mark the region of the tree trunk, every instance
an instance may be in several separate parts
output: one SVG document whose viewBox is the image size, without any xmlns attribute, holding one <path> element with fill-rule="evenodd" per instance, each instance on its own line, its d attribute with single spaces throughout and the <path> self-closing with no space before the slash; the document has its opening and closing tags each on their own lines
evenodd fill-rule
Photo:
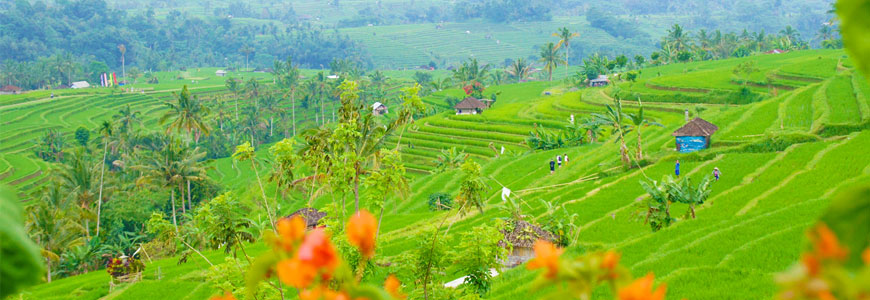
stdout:
<svg viewBox="0 0 870 300">
<path fill-rule="evenodd" d="M 269 122 L 270 124 L 270 132 L 269 130 L 270 141 L 273 134 L 273 116 L 270 116 Z"/>
<path fill-rule="evenodd" d="M 174 193 L 174 189 L 172 189 L 171 192 L 171 200 L 172 210 L 173 224 L 175 228 L 176 234 L 180 233 L 179 232 L 177 222 L 176 213 Z"/>
<path fill-rule="evenodd" d="M 269 218 L 272 229 L 276 232 L 275 223 L 270 209 L 268 203 L 264 188 L 261 181 L 253 159 L 251 159 L 252 170 L 253 169 L 254 170 L 256 178 L 262 194 L 264 207 Z"/>
<path fill-rule="evenodd" d="M 643 160 L 642 143 L 642 136 L 640 128 L 640 126 L 637 126 L 637 134 L 638 138 L 637 145 L 637 157 L 638 161 L 639 161 Z"/>
<path fill-rule="evenodd" d="M 124 80 L 126 80 L 125 65 L 125 55 L 122 54 L 122 76 Z"/>
<path fill-rule="evenodd" d="M 193 208 L 191 198 L 191 189 L 190 180 L 187 180 L 187 193 L 188 209 L 192 210 Z"/>
<path fill-rule="evenodd" d="M 295 88 L 294 88 L 292 89 L 291 90 L 291 108 L 292 120 L 293 136 L 296 136 L 296 127 L 295 108 Z"/>
<path fill-rule="evenodd" d="M 182 214 L 186 214 L 186 212 L 185 199 L 183 186 L 181 182 L 179 182 L 178 187 L 181 194 L 180 196 L 182 204 Z"/>
<path fill-rule="evenodd" d="M 103 187 L 104 173 L 106 156 L 107 156 L 108 137 L 107 136 L 104 145 L 104 152 L 103 159 L 101 165 L 100 185 L 99 190 L 97 202 L 97 224 L 96 235 L 98 238 L 100 231 L 100 227 L 102 195 Z"/>
<path fill-rule="evenodd" d="M 387 200 L 386 194 L 384 197 L 384 203 L 381 208 L 380 211 L 380 215 L 378 219 L 378 223 L 375 238 L 376 241 L 378 236 L 379 236 L 379 232 L 381 227 L 382 220 L 384 213 Z"/>
<path fill-rule="evenodd" d="M 47 282 L 50 283 L 51 283 L 52 280 L 51 275 L 51 262 L 49 258 L 46 258 L 46 274 Z"/>
<path fill-rule="evenodd" d="M 355 208 L 355 212 L 359 214 L 359 175 L 356 175 L 354 179 L 354 192 Z"/>
<path fill-rule="evenodd" d="M 570 47 L 566 40 L 566 54 L 565 67 L 566 65 L 565 74 L 566 78 L 568 78 L 568 74 L 569 70 L 568 68 L 569 66 L 569 55 Z"/>
</svg>

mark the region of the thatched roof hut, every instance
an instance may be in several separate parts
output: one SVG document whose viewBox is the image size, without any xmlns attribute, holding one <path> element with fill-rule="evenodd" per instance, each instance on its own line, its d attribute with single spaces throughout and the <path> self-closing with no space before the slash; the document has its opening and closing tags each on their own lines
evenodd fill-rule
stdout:
<svg viewBox="0 0 870 300">
<path fill-rule="evenodd" d="M 462 101 L 453 106 L 455 110 L 457 115 L 468 114 L 477 114 L 482 111 L 488 108 L 488 105 L 481 101 L 473 97 L 467 97 Z"/>
<path fill-rule="evenodd" d="M 506 246 L 505 242 L 509 242 L 513 247 L 504 265 L 511 267 L 521 264 L 535 257 L 533 248 L 536 241 L 541 239 L 553 242 L 557 238 L 552 234 L 544 230 L 538 226 L 522 220 L 511 221 L 513 227 L 511 231 L 504 229 L 501 230 L 505 238 L 499 245 Z"/>
<path fill-rule="evenodd" d="M 307 229 L 312 229 L 317 227 L 319 220 L 326 216 L 326 212 L 321 212 L 316 209 L 312 208 L 303 208 L 296 211 L 285 217 L 289 219 L 297 215 L 301 216 L 305 220 Z"/>
<path fill-rule="evenodd" d="M 676 147 L 678 152 L 686 153 L 708 148 L 711 143 L 711 137 L 719 128 L 713 124 L 700 118 L 696 118 L 677 130 L 671 135 L 676 137 Z"/>
</svg>

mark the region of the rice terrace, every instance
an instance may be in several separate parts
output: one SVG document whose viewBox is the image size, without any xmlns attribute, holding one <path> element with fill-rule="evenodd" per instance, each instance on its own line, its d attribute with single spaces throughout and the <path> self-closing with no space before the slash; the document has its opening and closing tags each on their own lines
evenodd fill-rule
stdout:
<svg viewBox="0 0 870 300">
<path fill-rule="evenodd" d="M 0 299 L 622 299 L 870 299 L 870 0 L 693 0 L 553 1 L 531 0 L 241 0 L 12 0 L 0 2 Z"/>
</svg>

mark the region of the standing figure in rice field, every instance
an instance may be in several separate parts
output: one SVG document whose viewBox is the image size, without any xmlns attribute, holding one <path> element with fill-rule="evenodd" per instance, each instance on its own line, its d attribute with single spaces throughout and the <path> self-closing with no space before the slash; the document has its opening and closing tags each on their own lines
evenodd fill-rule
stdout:
<svg viewBox="0 0 870 300">
<path fill-rule="evenodd" d="M 555 170 L 555 162 L 552 158 L 550 162 L 549 161 L 550 171 L 551 173 L 549 174 L 553 174 Z"/>
<path fill-rule="evenodd" d="M 679 160 L 676 160 L 675 169 L 675 174 L 678 178 L 680 175 L 680 164 Z"/>
<path fill-rule="evenodd" d="M 718 167 L 714 167 L 713 171 L 712 173 L 715 179 L 715 181 L 718 181 L 720 177 L 721 173 Z"/>
<path fill-rule="evenodd" d="M 567 166 L 569 159 L 567 154 L 564 154 L 563 156 L 565 165 Z"/>
<path fill-rule="evenodd" d="M 561 155 L 557 155 L 556 160 L 559 167 L 560 169 L 562 165 L 562 157 Z"/>
</svg>

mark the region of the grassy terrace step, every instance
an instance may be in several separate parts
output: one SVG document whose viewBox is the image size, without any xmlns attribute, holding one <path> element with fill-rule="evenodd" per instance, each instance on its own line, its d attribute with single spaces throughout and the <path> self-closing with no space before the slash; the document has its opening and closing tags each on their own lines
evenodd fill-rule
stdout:
<svg viewBox="0 0 870 300">
<path fill-rule="evenodd" d="M 819 87 L 818 85 L 814 85 L 806 89 L 796 91 L 796 93 L 783 102 L 784 107 L 780 107 L 780 124 L 785 128 L 794 128 L 806 131 L 811 129 L 813 121 L 813 108 L 812 101 L 813 95 Z"/>
<path fill-rule="evenodd" d="M 447 135 L 452 135 L 471 138 L 492 140 L 495 141 L 500 141 L 514 143 L 521 143 L 525 140 L 524 136 L 491 132 L 487 132 L 464 130 L 459 130 L 447 127 L 441 127 L 430 125 L 420 126 L 416 131 L 422 132 Z"/>
<path fill-rule="evenodd" d="M 830 83 L 825 91 L 827 101 L 826 103 L 830 113 L 828 121 L 832 123 L 858 123 L 861 119 L 861 112 L 851 82 L 851 78 L 846 76 L 837 76 Z"/>
<path fill-rule="evenodd" d="M 461 120 L 448 120 L 436 118 L 431 118 L 426 120 L 426 124 L 429 125 L 448 128 L 454 128 L 460 130 L 482 131 L 506 134 L 521 135 L 527 135 L 531 128 L 523 128 L 522 126 L 510 125 L 485 124 L 480 122 L 476 122 L 472 120 L 467 121 Z"/>
</svg>

